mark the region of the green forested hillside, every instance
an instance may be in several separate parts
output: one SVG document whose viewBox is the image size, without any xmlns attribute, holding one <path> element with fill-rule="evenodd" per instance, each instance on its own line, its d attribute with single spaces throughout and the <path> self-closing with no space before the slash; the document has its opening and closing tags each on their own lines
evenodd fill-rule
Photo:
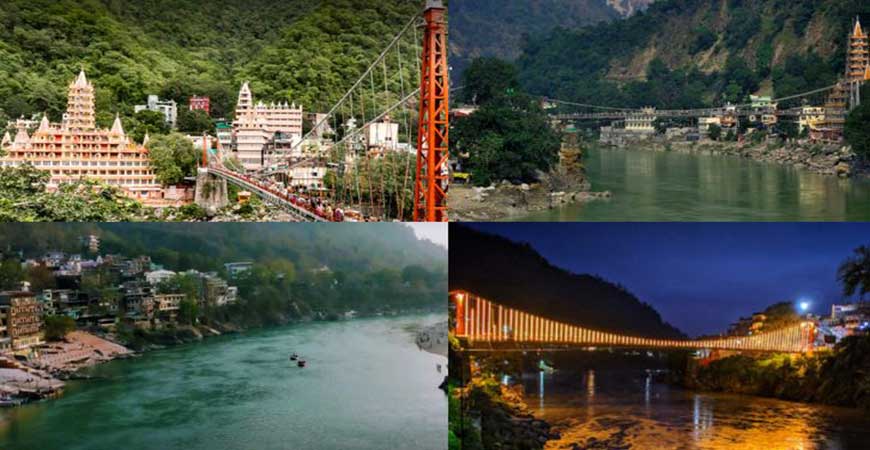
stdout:
<svg viewBox="0 0 870 450">
<path fill-rule="evenodd" d="M 301 272 L 322 267 L 326 265 L 335 270 L 362 271 L 401 267 L 406 265 L 425 264 L 433 270 L 446 270 L 446 250 L 427 241 L 419 241 L 410 227 L 396 224 L 379 224 L 359 226 L 316 226 L 301 224 L 259 224 L 245 223 L 207 224 L 122 224 L 100 223 L 96 224 L 0 224 L 0 251 L 10 249 L 21 250 L 31 255 L 53 250 L 82 252 L 79 236 L 95 234 L 101 237 L 103 253 L 119 253 L 131 256 L 149 254 L 158 263 L 173 269 L 195 268 L 201 270 L 218 270 L 224 263 L 239 260 L 283 260 L 291 262 Z"/>
<path fill-rule="evenodd" d="M 83 67 L 97 88 L 98 121 L 107 127 L 116 112 L 131 118 L 134 104 L 143 104 L 148 93 L 157 93 L 186 105 L 189 95 L 211 95 L 214 117 L 231 116 L 240 83 L 250 78 L 256 99 L 301 102 L 308 110 L 334 102 L 420 7 L 417 0 L 209 0 L 5 0 L 0 3 L 0 131 L 8 119 L 47 111 L 53 120 L 59 120 L 65 106 L 67 85 Z"/>
<path fill-rule="evenodd" d="M 101 254 L 119 254 L 130 257 L 150 255 L 153 262 L 179 272 L 191 269 L 222 272 L 224 262 L 251 261 L 257 264 L 252 272 L 234 281 L 246 303 L 234 313 L 251 324 L 280 323 L 284 317 L 300 315 L 298 308 L 332 312 L 344 311 L 350 308 L 370 312 L 393 309 L 430 308 L 442 305 L 447 291 L 447 250 L 430 242 L 418 240 L 410 227 L 402 224 L 378 224 L 332 225 L 227 223 L 221 224 L 0 224 L 0 290 L 13 288 L 22 279 L 31 280 L 37 290 L 46 287 L 34 273 L 23 272 L 16 252 L 22 251 L 25 257 L 37 257 L 50 250 L 61 250 L 72 253 L 87 253 L 79 238 L 93 233 L 101 237 Z"/>
<path fill-rule="evenodd" d="M 594 275 L 573 273 L 552 265 L 529 244 L 514 242 L 500 236 L 486 233 L 464 226 L 450 228 L 449 273 L 449 290 L 466 290 L 506 306 L 517 308 L 525 312 L 572 324 L 607 331 L 620 330 L 641 336 L 674 338 L 684 336 L 679 330 L 667 323 L 651 305 L 643 302 L 623 287 Z"/>
<path fill-rule="evenodd" d="M 625 20 L 572 29 L 560 28 L 545 36 L 532 36 L 526 43 L 518 62 L 522 82 L 530 92 L 555 98 L 607 105 L 631 106 L 688 107 L 720 103 L 724 101 L 744 101 L 749 94 L 760 93 L 782 96 L 832 84 L 843 71 L 845 62 L 845 43 L 849 29 L 856 15 L 860 15 L 870 24 L 870 3 L 858 0 L 663 0 L 652 4 L 647 11 Z"/>
<path fill-rule="evenodd" d="M 489 56 L 512 60 L 518 56 L 524 39 L 531 35 L 546 33 L 557 27 L 571 28 L 619 18 L 619 12 L 608 4 L 605 0 L 454 0 L 451 4 L 450 49 L 451 65 L 457 75 L 466 68 L 471 59 L 484 56 Z"/>
</svg>

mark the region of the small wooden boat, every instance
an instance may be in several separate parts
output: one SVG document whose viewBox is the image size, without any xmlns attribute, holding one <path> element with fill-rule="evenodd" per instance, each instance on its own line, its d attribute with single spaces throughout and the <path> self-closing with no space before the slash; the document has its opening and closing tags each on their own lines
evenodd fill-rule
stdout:
<svg viewBox="0 0 870 450">
<path fill-rule="evenodd" d="M 297 364 L 299 368 L 300 367 L 305 367 L 306 363 L 306 361 L 304 360 L 298 360 Z"/>
<path fill-rule="evenodd" d="M 298 359 L 298 355 L 295 353 L 294 353 L 290 356 L 290 360 L 292 361 L 296 361 Z"/>
</svg>

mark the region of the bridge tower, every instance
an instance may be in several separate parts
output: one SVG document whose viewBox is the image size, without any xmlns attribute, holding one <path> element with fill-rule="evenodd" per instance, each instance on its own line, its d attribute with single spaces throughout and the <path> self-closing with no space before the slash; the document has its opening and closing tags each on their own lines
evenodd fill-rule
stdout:
<svg viewBox="0 0 870 450">
<path fill-rule="evenodd" d="M 444 222 L 448 220 L 447 207 L 448 162 L 449 98 L 449 79 L 447 60 L 447 36 L 446 9 L 442 0 L 427 0 L 424 15 L 425 23 L 424 39 L 423 43 L 419 117 L 418 124 L 417 159 L 413 221 Z"/>
</svg>

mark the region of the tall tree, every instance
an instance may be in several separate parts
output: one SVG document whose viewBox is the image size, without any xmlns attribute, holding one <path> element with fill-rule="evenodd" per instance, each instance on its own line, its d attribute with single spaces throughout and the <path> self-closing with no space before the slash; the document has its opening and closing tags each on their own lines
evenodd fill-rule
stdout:
<svg viewBox="0 0 870 450">
<path fill-rule="evenodd" d="M 152 166 L 159 182 L 164 185 L 171 185 L 179 183 L 186 177 L 194 175 L 196 170 L 199 155 L 192 142 L 183 135 L 176 133 L 156 136 L 149 141 L 148 146 Z"/>
<path fill-rule="evenodd" d="M 850 297 L 858 293 L 862 301 L 866 293 L 870 292 L 870 246 L 861 246 L 854 250 L 854 255 L 845 261 L 839 266 L 838 273 L 838 279 L 842 287 L 842 291 L 845 296 Z"/>
</svg>

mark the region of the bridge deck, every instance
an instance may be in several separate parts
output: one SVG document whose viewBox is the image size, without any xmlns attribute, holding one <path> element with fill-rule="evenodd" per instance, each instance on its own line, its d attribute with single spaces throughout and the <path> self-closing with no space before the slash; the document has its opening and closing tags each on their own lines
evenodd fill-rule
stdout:
<svg viewBox="0 0 870 450">
<path fill-rule="evenodd" d="M 331 221 L 326 218 L 320 216 L 300 206 L 293 203 L 283 194 L 261 185 L 252 179 L 225 169 L 213 167 L 209 167 L 208 172 L 236 185 L 252 192 L 267 201 L 280 207 L 301 220 L 313 222 L 324 222 Z"/>
<path fill-rule="evenodd" d="M 458 291 L 450 294 L 450 300 L 456 307 L 455 337 L 466 340 L 469 349 L 521 348 L 525 346 L 538 347 L 570 347 L 615 346 L 656 349 L 710 349 L 744 351 L 764 351 L 798 353 L 812 350 L 815 330 L 813 322 L 803 322 L 773 331 L 749 336 L 733 336 L 693 340 L 648 338 L 601 331 L 572 325 L 548 319 L 503 306 L 463 291 Z"/>
</svg>

